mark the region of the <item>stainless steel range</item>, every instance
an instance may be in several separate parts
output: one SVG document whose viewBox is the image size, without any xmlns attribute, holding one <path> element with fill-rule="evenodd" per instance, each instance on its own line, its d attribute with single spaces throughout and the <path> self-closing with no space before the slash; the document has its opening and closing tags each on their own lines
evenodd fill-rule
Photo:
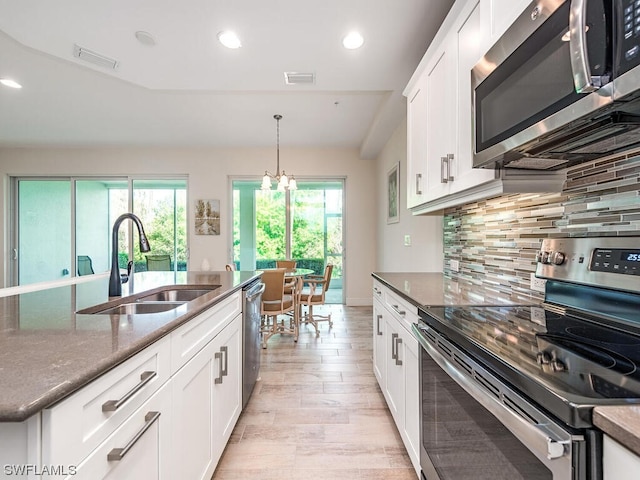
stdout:
<svg viewBox="0 0 640 480">
<path fill-rule="evenodd" d="M 595 405 L 640 404 L 640 237 L 603 237 L 599 238 L 565 238 L 544 240 L 538 256 L 536 276 L 547 279 L 545 301 L 538 305 L 441 307 L 421 310 L 422 321 L 413 327 L 421 345 L 422 471 L 427 480 L 506 479 L 601 479 L 601 433 L 593 427 L 592 414 Z"/>
</svg>

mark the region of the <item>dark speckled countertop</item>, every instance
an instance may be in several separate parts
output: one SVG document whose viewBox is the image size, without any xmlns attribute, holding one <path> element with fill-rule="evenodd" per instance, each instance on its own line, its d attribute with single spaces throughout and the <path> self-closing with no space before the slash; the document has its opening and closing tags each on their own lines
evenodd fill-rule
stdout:
<svg viewBox="0 0 640 480">
<path fill-rule="evenodd" d="M 150 315 L 128 315 L 80 314 L 75 312 L 108 301 L 108 276 L 96 276 L 95 280 L 0 298 L 0 421 L 22 421 L 79 389 L 102 374 L 145 348 L 177 327 L 258 277 L 256 272 L 145 272 L 136 274 L 133 282 L 134 288 L 127 284 L 123 285 L 123 296 L 134 295 L 166 286 L 213 285 L 220 286 L 205 295 L 174 310 Z"/>
<path fill-rule="evenodd" d="M 507 296 L 503 293 L 485 286 L 464 282 L 459 282 L 445 276 L 441 273 L 414 273 L 392 272 L 374 272 L 371 276 L 390 288 L 413 304 L 423 308 L 452 305 L 520 305 L 540 303 L 540 300 L 530 296 L 520 295 Z"/>
<path fill-rule="evenodd" d="M 508 297 L 501 293 L 484 287 L 468 283 L 460 283 L 445 276 L 441 273 L 382 273 L 376 272 L 371 275 L 377 280 L 387 286 L 413 304 L 421 308 L 452 305 L 499 305 L 540 303 L 537 299 L 533 297 L 518 295 Z M 638 455 L 640 455 L 640 406 L 606 406 L 594 408 L 593 421 L 595 426 Z"/>
</svg>

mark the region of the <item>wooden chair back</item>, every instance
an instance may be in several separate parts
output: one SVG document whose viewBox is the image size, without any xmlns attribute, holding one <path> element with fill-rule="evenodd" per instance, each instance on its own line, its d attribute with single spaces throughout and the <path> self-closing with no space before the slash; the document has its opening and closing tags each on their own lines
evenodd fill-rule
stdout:
<svg viewBox="0 0 640 480">
<path fill-rule="evenodd" d="M 262 275 L 262 281 L 265 285 L 265 290 L 262 296 L 262 301 L 278 301 L 282 300 L 284 293 L 284 287 L 285 271 L 284 267 L 279 269 L 265 270 Z"/>
<path fill-rule="evenodd" d="M 276 263 L 276 267 L 279 268 L 284 268 L 290 270 L 292 270 L 296 268 L 297 261 L 293 260 L 277 260 Z"/>
<path fill-rule="evenodd" d="M 171 259 L 170 255 L 166 254 L 159 255 L 146 255 L 147 271 L 171 271 Z"/>
</svg>

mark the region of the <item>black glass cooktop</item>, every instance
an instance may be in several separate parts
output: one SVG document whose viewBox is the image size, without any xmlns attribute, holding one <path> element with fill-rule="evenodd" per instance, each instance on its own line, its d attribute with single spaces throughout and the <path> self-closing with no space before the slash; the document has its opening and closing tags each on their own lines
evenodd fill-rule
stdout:
<svg viewBox="0 0 640 480">
<path fill-rule="evenodd" d="M 622 325 L 618 328 L 571 315 L 560 314 L 541 306 L 436 307 L 423 310 L 423 321 L 480 360 L 501 377 L 570 425 L 579 426 L 585 421 L 590 423 L 591 409 L 594 405 L 604 405 L 640 402 L 640 335 Z"/>
</svg>

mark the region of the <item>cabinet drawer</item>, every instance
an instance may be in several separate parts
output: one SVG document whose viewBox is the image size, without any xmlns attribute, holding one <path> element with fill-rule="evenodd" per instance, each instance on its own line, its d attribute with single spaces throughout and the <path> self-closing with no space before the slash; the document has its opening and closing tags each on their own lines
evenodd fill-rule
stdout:
<svg viewBox="0 0 640 480">
<path fill-rule="evenodd" d="M 176 372 L 191 358 L 210 341 L 229 323 L 242 311 L 241 292 L 237 292 L 231 296 L 221 301 L 196 317 L 192 319 L 171 333 L 171 374 Z"/>
<path fill-rule="evenodd" d="M 167 477 L 171 459 L 171 439 L 170 435 L 171 415 L 171 403 L 170 386 L 168 382 L 163 386 L 137 410 L 83 461 L 78 465 L 74 474 L 69 476 L 67 480 L 97 480 L 101 479 L 136 480 L 158 480 Z"/>
<path fill-rule="evenodd" d="M 44 464 L 76 465 L 110 435 L 163 384 L 170 378 L 170 337 L 165 337 L 127 361 L 109 371 L 54 407 L 44 410 L 42 414 L 43 428 L 42 458 Z"/>
<path fill-rule="evenodd" d="M 407 330 L 411 331 L 411 325 L 419 320 L 418 308 L 395 293 L 388 289 L 384 289 L 384 302 L 387 308 L 392 314 Z"/>
</svg>

